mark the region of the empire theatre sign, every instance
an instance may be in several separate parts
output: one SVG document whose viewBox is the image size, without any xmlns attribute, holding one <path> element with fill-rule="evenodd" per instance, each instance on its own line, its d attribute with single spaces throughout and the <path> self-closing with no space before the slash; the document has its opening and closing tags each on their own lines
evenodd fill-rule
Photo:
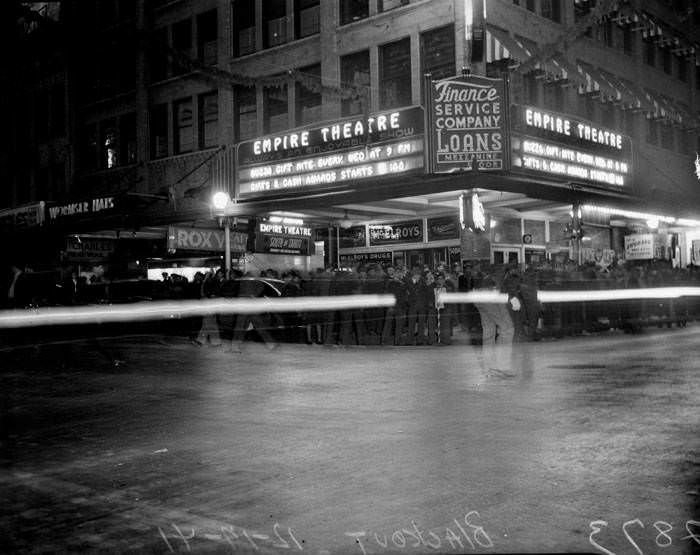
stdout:
<svg viewBox="0 0 700 555">
<path fill-rule="evenodd" d="M 422 107 L 410 107 L 363 117 L 351 118 L 240 143 L 237 150 L 238 194 L 240 198 L 277 196 L 313 190 L 342 187 L 348 183 L 407 173 L 424 169 L 424 152 L 423 134 L 424 116 Z"/>
<path fill-rule="evenodd" d="M 631 140 L 628 136 L 567 114 L 561 114 L 528 106 L 514 106 L 512 143 L 513 151 L 513 167 L 528 173 L 541 175 L 545 174 L 570 180 L 586 182 L 598 186 L 620 188 L 626 186 L 631 176 L 632 160 L 632 149 Z"/>
</svg>

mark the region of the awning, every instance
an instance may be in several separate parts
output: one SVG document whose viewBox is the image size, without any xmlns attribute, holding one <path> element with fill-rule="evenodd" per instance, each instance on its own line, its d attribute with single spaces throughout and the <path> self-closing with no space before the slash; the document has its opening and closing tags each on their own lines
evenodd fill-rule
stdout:
<svg viewBox="0 0 700 555">
<path fill-rule="evenodd" d="M 510 59 L 520 64 L 530 61 L 533 55 L 535 48 L 526 44 L 521 40 L 511 36 L 505 31 L 488 25 L 486 31 L 486 62 L 491 63 L 499 60 Z M 575 66 L 569 62 L 562 56 L 555 56 L 545 62 L 533 64 L 533 70 L 538 71 L 546 78 L 553 81 L 570 81 L 576 85 L 580 85 L 582 81 Z"/>
<path fill-rule="evenodd" d="M 584 78 L 583 83 L 579 88 L 579 93 L 595 96 L 599 95 L 605 100 L 613 101 L 621 98 L 621 92 L 609 83 L 596 68 L 582 61 L 577 61 L 578 70 Z"/>
<path fill-rule="evenodd" d="M 610 20 L 622 27 L 626 26 L 635 25 L 639 24 L 640 19 L 640 15 L 631 6 L 627 5 L 622 5 L 615 14 L 610 17 Z"/>
<path fill-rule="evenodd" d="M 653 111 L 653 105 L 645 100 L 646 95 L 630 82 L 622 78 L 617 76 L 612 73 L 601 68 L 597 68 L 599 72 L 609 85 L 620 93 L 617 100 L 623 109 L 640 110 Z"/>
<path fill-rule="evenodd" d="M 486 31 L 486 62 L 489 63 L 504 59 L 511 59 L 516 61 L 522 63 L 530 59 L 531 55 L 528 51 L 506 32 L 491 26 L 487 26 Z"/>
<path fill-rule="evenodd" d="M 646 93 L 633 82 L 619 76 L 618 80 L 631 94 L 634 100 L 633 109 L 638 109 L 650 113 L 654 113 L 654 105 L 647 97 Z"/>
</svg>

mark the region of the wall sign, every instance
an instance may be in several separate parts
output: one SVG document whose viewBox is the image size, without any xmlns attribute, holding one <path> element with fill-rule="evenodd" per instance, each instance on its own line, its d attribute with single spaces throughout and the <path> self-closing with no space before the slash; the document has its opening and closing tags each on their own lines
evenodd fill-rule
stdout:
<svg viewBox="0 0 700 555">
<path fill-rule="evenodd" d="M 428 241 L 436 241 L 452 239 L 458 239 L 460 236 L 459 220 L 457 216 L 447 216 L 445 217 L 429 218 L 427 222 L 428 224 Z"/>
<path fill-rule="evenodd" d="M 448 173 L 458 171 L 497 171 L 509 169 L 509 153 L 507 147 L 508 125 L 508 104 L 505 80 L 474 76 L 464 76 L 432 82 L 431 114 L 433 133 L 433 172 L 438 173 Z"/>
<path fill-rule="evenodd" d="M 0 210 L 0 230 L 7 231 L 27 229 L 33 227 L 43 224 L 45 212 L 45 204 L 43 200 L 41 202 L 22 207 Z"/>
<path fill-rule="evenodd" d="M 313 231 L 311 227 L 300 225 L 290 225 L 279 223 L 261 222 L 257 224 L 256 243 L 256 251 L 261 252 L 275 254 L 284 254 L 307 255 L 311 254 L 311 249 L 310 245 Z"/>
<path fill-rule="evenodd" d="M 632 234 L 624 237 L 625 251 L 625 258 L 628 260 L 646 260 L 654 258 L 654 234 L 648 233 L 643 234 Z"/>
<path fill-rule="evenodd" d="M 345 248 L 366 247 L 366 230 L 364 225 L 359 226 L 353 226 L 347 229 L 340 229 L 340 248 Z"/>
<path fill-rule="evenodd" d="M 116 245 L 116 240 L 105 238 L 79 238 L 75 236 L 67 237 L 66 250 L 66 255 L 69 260 L 105 259 L 115 252 Z"/>
<path fill-rule="evenodd" d="M 73 216 L 88 215 L 111 210 L 115 208 L 114 197 L 100 197 L 82 201 L 48 207 L 49 217 L 51 221 Z"/>
<path fill-rule="evenodd" d="M 346 267 L 355 263 L 388 265 L 392 264 L 392 251 L 384 251 L 382 252 L 361 253 L 347 254 L 340 254 L 340 264 Z"/>
<path fill-rule="evenodd" d="M 370 246 L 390 244 L 423 242 L 423 224 L 421 219 L 403 222 L 388 224 L 372 224 L 368 226 L 369 230 L 369 234 Z"/>
<path fill-rule="evenodd" d="M 589 182 L 596 185 L 618 188 L 625 186 L 631 177 L 632 161 L 632 147 L 630 138 L 618 132 L 578 118 L 527 106 L 515 106 L 512 121 L 515 132 L 511 141 L 512 146 L 513 166 L 525 171 L 561 177 L 568 180 Z"/>
<path fill-rule="evenodd" d="M 303 191 L 344 186 L 348 183 L 409 172 L 423 168 L 423 108 L 411 107 L 389 112 L 383 112 L 364 117 L 350 118 L 283 134 L 265 137 L 241 143 L 237 149 L 238 196 L 243 199 L 255 197 L 297 193 Z"/>
<path fill-rule="evenodd" d="M 224 231 L 220 229 L 212 229 L 190 228 L 171 226 L 168 229 L 168 250 L 184 250 L 218 252 L 224 252 L 225 248 L 225 242 Z M 231 252 L 245 252 L 246 248 L 246 244 L 247 234 L 234 231 L 230 232 Z"/>
</svg>

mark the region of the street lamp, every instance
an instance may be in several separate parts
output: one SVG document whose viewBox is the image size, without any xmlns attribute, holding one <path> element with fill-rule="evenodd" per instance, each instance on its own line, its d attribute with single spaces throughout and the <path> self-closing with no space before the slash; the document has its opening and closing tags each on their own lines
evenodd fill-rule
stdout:
<svg viewBox="0 0 700 555">
<path fill-rule="evenodd" d="M 230 227 L 228 218 L 226 216 L 226 209 L 230 202 L 230 197 L 228 193 L 223 191 L 217 191 L 212 197 L 212 204 L 219 220 L 219 225 L 223 227 L 224 231 L 225 267 L 225 273 L 227 280 L 230 276 L 231 270 L 231 255 L 230 232 Z"/>
</svg>

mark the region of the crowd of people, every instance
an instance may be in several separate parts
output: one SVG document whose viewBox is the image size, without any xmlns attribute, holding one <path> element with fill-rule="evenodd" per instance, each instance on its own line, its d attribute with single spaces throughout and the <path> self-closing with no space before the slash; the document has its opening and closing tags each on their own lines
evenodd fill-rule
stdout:
<svg viewBox="0 0 700 555">
<path fill-rule="evenodd" d="M 89 281 L 73 272 L 54 288 L 52 300 L 39 299 L 39 288 L 32 292 L 32 285 L 39 281 L 29 279 L 28 270 L 13 265 L 7 290 L 6 307 L 17 308 L 38 304 L 64 304 L 69 305 L 132 300 L 251 296 L 269 296 L 269 291 L 249 286 L 247 290 L 240 287 L 244 277 L 266 278 L 279 296 L 328 296 L 362 294 L 390 294 L 397 299 L 392 308 L 360 306 L 342 311 L 309 311 L 304 313 L 269 315 L 264 326 L 259 320 L 251 327 L 284 329 L 284 340 L 314 344 L 365 345 L 450 345 L 456 329 L 468 333 L 473 343 L 487 343 L 494 337 L 507 338 L 512 335 L 514 341 L 535 340 L 547 335 L 560 336 L 617 328 L 630 332 L 638 331 L 646 325 L 683 325 L 697 314 L 700 307 L 695 299 L 575 302 L 542 304 L 537 301 L 537 290 L 575 290 L 620 289 L 696 284 L 700 283 L 700 272 L 696 267 L 674 268 L 661 261 L 643 265 L 619 264 L 606 268 L 592 264 L 579 266 L 570 261 L 563 267 L 553 267 L 551 263 L 519 268 L 476 264 L 464 270 L 458 263 L 451 267 L 443 263 L 435 268 L 418 265 L 408 268 L 402 265 L 358 264 L 351 268 L 326 268 L 310 272 L 265 270 L 253 276 L 236 271 L 227 279 L 223 269 L 199 272 L 190 280 L 172 270 L 157 281 L 143 280 L 127 282 Z M 506 305 L 507 315 L 501 307 L 469 304 L 446 304 L 442 295 L 448 292 L 476 290 L 491 289 L 507 293 L 514 302 Z M 239 323 L 222 325 L 222 319 L 212 315 L 203 327 L 210 330 L 216 327 L 235 336 Z M 212 342 L 212 333 L 191 337 L 198 343 Z"/>
</svg>

